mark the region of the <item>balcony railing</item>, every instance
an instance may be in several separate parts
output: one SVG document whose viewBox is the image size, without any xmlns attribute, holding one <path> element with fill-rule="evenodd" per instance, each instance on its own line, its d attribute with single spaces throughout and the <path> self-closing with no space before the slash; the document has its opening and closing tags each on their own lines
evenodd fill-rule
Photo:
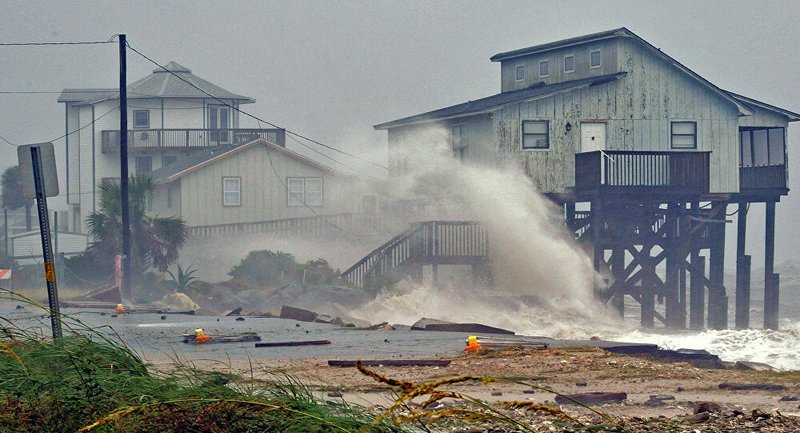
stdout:
<svg viewBox="0 0 800 433">
<path fill-rule="evenodd" d="M 740 190 L 787 190 L 787 173 L 785 165 L 770 165 L 768 166 L 758 166 L 740 167 Z"/>
<path fill-rule="evenodd" d="M 576 180 L 575 187 L 577 193 L 643 193 L 652 192 L 694 195 L 707 193 L 709 185 L 709 152 L 625 151 L 596 151 L 576 154 L 575 165 Z"/>
<path fill-rule="evenodd" d="M 128 145 L 130 149 L 188 148 L 211 147 L 229 144 L 243 144 L 259 138 L 263 138 L 280 146 L 285 146 L 285 130 L 281 129 L 134 129 L 128 131 Z M 102 153 L 119 152 L 120 142 L 120 132 L 116 130 L 105 130 L 101 132 L 102 142 Z"/>
</svg>

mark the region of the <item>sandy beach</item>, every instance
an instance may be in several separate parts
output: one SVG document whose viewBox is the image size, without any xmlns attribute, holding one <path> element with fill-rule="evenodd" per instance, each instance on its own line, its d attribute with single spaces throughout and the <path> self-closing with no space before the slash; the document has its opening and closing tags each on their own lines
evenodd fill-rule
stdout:
<svg viewBox="0 0 800 433">
<path fill-rule="evenodd" d="M 659 362 L 647 359 L 614 354 L 595 348 L 538 349 L 508 348 L 461 355 L 453 358 L 450 365 L 445 367 L 370 367 L 384 377 L 417 384 L 455 376 L 473 375 L 496 378 L 492 383 L 473 381 L 445 386 L 440 389 L 476 398 L 499 408 L 505 402 L 533 402 L 557 408 L 576 420 L 564 423 L 556 417 L 532 413 L 523 409 L 503 410 L 516 419 L 524 420 L 536 431 L 574 431 L 580 423 L 595 423 L 603 421 L 600 416 L 583 407 L 555 403 L 556 393 L 565 394 L 596 392 L 627 393 L 625 401 L 592 405 L 594 409 L 611 417 L 612 423 L 624 431 L 695 431 L 708 432 L 741 431 L 800 432 L 800 372 L 747 371 L 728 369 L 701 369 L 684 362 Z M 251 360 L 231 360 L 228 367 L 248 378 L 252 371 L 259 378 L 274 378 L 276 374 L 287 374 L 310 386 L 329 399 L 341 399 L 379 411 L 391 406 L 399 389 L 376 381 L 353 368 L 329 367 L 326 359 L 299 359 L 295 360 L 270 360 L 251 364 Z M 720 388 L 720 384 L 739 384 L 780 385 L 782 389 L 733 390 Z M 450 399 L 444 399 L 429 407 L 410 406 L 414 411 L 460 407 L 463 403 Z M 463 431 L 515 431 L 513 427 L 492 424 L 471 426 Z M 219 362 L 195 361 L 195 366 L 220 368 Z M 459 431 L 459 424 L 454 422 L 437 431 Z M 155 369 L 169 368 L 169 361 L 154 363 Z M 416 399 L 416 405 L 425 399 Z"/>
</svg>

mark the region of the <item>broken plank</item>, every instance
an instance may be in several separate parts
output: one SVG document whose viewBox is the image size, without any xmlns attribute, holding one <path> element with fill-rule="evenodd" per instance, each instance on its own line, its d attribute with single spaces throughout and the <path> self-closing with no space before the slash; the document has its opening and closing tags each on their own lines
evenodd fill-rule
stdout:
<svg viewBox="0 0 800 433">
<path fill-rule="evenodd" d="M 256 343 L 254 347 L 286 347 L 301 346 L 322 345 L 326 345 L 332 343 L 328 340 L 308 340 L 304 341 L 294 341 L 274 342 L 270 342 Z"/>
<path fill-rule="evenodd" d="M 362 360 L 360 361 L 363 366 L 374 367 L 380 366 L 387 367 L 404 367 L 429 366 L 444 367 L 448 366 L 451 362 L 450 360 L 437 360 L 423 359 L 405 360 L 396 359 L 392 360 Z M 351 360 L 328 360 L 328 365 L 336 367 L 355 367 L 359 361 Z"/>
</svg>

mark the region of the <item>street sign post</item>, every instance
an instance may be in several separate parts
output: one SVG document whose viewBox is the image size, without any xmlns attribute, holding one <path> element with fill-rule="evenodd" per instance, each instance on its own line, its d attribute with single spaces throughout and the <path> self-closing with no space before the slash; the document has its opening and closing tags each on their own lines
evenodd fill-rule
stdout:
<svg viewBox="0 0 800 433">
<path fill-rule="evenodd" d="M 23 197 L 36 200 L 39 221 L 46 281 L 53 338 L 56 339 L 62 337 L 58 295 L 49 221 L 49 216 L 47 204 L 47 196 L 58 196 L 58 184 L 54 153 L 52 142 L 18 146 L 18 156 L 23 189 Z"/>
</svg>

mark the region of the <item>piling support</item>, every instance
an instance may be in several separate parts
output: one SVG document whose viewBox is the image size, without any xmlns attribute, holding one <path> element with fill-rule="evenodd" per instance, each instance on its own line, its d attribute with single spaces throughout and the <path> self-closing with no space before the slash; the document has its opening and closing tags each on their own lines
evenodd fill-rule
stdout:
<svg viewBox="0 0 800 433">
<path fill-rule="evenodd" d="M 691 263 L 694 269 L 690 274 L 690 328 L 696 330 L 702 330 L 705 326 L 705 319 L 704 315 L 705 303 L 705 287 L 702 281 L 701 276 L 696 274 L 695 269 L 704 272 L 706 268 L 705 257 L 700 256 L 698 248 L 694 247 L 691 254 Z"/>
<path fill-rule="evenodd" d="M 680 313 L 679 290 L 678 280 L 679 274 L 676 259 L 679 254 L 678 229 L 678 218 L 679 213 L 676 204 L 670 203 L 667 211 L 664 230 L 666 230 L 667 242 L 666 248 L 672 249 L 666 260 L 665 293 L 666 323 L 667 327 L 675 329 L 684 327 L 680 322 Z"/>
<path fill-rule="evenodd" d="M 778 281 L 774 274 L 774 255 L 775 233 L 775 201 L 766 201 L 766 208 L 765 237 L 765 278 L 764 301 L 764 328 L 769 329 L 778 329 L 779 292 Z"/>
<path fill-rule="evenodd" d="M 740 202 L 738 205 L 737 238 L 736 273 L 736 292 L 735 323 L 736 329 L 748 329 L 750 326 L 750 317 L 749 317 L 751 294 L 750 293 L 750 257 L 745 254 L 746 244 L 746 239 L 747 217 L 748 207 L 747 203 Z"/>
<path fill-rule="evenodd" d="M 708 327 L 714 329 L 723 329 L 727 328 L 727 297 L 725 293 L 724 280 L 724 260 L 725 238 L 725 222 L 727 203 L 722 202 L 718 202 L 713 205 L 716 222 L 711 223 L 711 238 L 709 279 L 711 283 L 709 290 L 708 309 Z"/>
<path fill-rule="evenodd" d="M 625 250 L 620 246 L 615 245 L 612 250 L 611 263 L 612 272 L 615 282 L 624 280 L 625 262 Z M 619 314 L 620 317 L 624 317 L 624 291 L 618 290 L 611 299 L 610 302 L 615 311 Z"/>
<path fill-rule="evenodd" d="M 655 296 L 654 289 L 656 276 L 655 273 L 655 267 L 651 253 L 652 245 L 644 245 L 642 251 L 643 261 L 641 264 L 642 277 L 641 290 L 641 326 L 649 328 L 654 327 L 655 309 Z"/>
</svg>

